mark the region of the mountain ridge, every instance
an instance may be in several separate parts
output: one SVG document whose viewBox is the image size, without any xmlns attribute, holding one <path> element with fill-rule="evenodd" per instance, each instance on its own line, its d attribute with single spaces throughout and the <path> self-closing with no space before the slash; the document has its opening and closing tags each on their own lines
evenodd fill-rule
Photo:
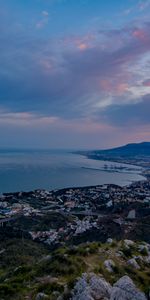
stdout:
<svg viewBox="0 0 150 300">
<path fill-rule="evenodd" d="M 109 154 L 125 156 L 136 155 L 146 155 L 150 156 L 150 142 L 143 142 L 139 143 L 133 143 L 125 144 L 125 145 L 113 148 L 100 150 L 94 150 L 84 151 L 80 151 L 80 153 L 94 154 L 101 155 Z"/>
<path fill-rule="evenodd" d="M 146 167 L 146 169 L 150 169 L 150 142 L 143 142 L 139 143 L 132 143 L 109 149 L 99 150 L 79 151 L 75 153 L 82 155 L 83 155 L 90 159 L 101 160 L 108 161 L 112 161 L 122 163 L 128 163 L 137 165 L 142 167 Z"/>
<path fill-rule="evenodd" d="M 120 153 L 125 151 L 129 151 L 129 150 L 134 152 L 136 151 L 140 154 L 142 152 L 146 152 L 147 155 L 147 152 L 150 156 L 150 142 L 143 142 L 139 143 L 129 143 L 122 146 L 119 146 L 114 148 L 94 150 L 88 151 L 87 152 L 104 153 L 109 153 L 113 152 L 113 153 L 117 152 L 116 153 L 120 152 Z"/>
</svg>

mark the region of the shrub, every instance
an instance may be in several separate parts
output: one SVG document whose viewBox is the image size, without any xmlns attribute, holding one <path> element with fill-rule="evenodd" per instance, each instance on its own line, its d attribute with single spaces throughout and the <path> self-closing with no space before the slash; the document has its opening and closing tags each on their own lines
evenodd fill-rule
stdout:
<svg viewBox="0 0 150 300">
<path fill-rule="evenodd" d="M 99 245 L 96 243 L 91 243 L 89 246 L 89 253 L 94 254 L 95 252 L 96 254 L 99 248 Z"/>
<path fill-rule="evenodd" d="M 15 292 L 14 286 L 13 288 L 10 284 L 4 283 L 5 284 L 0 284 L 0 295 L 1 297 L 10 296 L 14 295 L 16 291 Z"/>
<path fill-rule="evenodd" d="M 56 283 L 49 283 L 45 282 L 47 283 L 43 283 L 39 285 L 37 289 L 37 293 L 43 292 L 47 294 L 51 294 L 52 292 L 57 291 L 62 293 L 64 291 L 64 287 L 61 285 L 55 282 Z"/>
<path fill-rule="evenodd" d="M 132 256 L 132 251 L 131 247 L 129 248 L 123 247 L 120 249 L 127 258 Z"/>
</svg>

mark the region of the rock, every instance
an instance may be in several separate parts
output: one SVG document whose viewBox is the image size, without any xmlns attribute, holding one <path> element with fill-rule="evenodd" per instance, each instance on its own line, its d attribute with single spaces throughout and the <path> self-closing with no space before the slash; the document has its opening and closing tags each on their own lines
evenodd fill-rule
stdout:
<svg viewBox="0 0 150 300">
<path fill-rule="evenodd" d="M 92 297 L 88 288 L 87 288 L 83 291 L 82 292 L 82 293 L 77 294 L 71 299 L 76 300 L 86 300 L 84 299 L 89 300 L 94 300 L 94 298 Z"/>
<path fill-rule="evenodd" d="M 6 250 L 7 249 L 3 249 L 0 251 L 0 255 L 3 254 Z"/>
<path fill-rule="evenodd" d="M 134 220 L 136 217 L 136 213 L 135 209 L 131 210 L 130 210 L 128 214 L 127 219 L 132 220 Z"/>
<path fill-rule="evenodd" d="M 46 294 L 42 293 L 38 293 L 35 299 L 38 300 L 43 300 L 48 299 L 48 296 Z"/>
<path fill-rule="evenodd" d="M 14 273 L 18 273 L 17 272 L 22 270 L 22 266 L 19 266 L 14 269 Z"/>
<path fill-rule="evenodd" d="M 138 246 L 138 248 L 139 252 L 143 253 L 144 251 L 147 255 L 149 250 L 147 245 L 142 245 L 142 244 Z"/>
<path fill-rule="evenodd" d="M 141 268 L 140 267 L 135 259 L 136 258 L 131 258 L 133 259 L 130 259 L 127 261 L 128 265 L 129 265 L 135 269 L 137 270 Z"/>
<path fill-rule="evenodd" d="M 125 238 L 124 243 L 127 248 L 131 248 L 129 247 L 134 246 L 134 242 L 131 240 L 126 239 Z"/>
<path fill-rule="evenodd" d="M 42 262 L 46 262 L 51 261 L 52 257 L 51 255 L 47 255 L 47 256 L 42 257 L 40 261 L 39 260 L 40 264 Z"/>
<path fill-rule="evenodd" d="M 108 272 L 112 273 L 113 271 L 114 266 L 115 268 L 115 264 L 113 260 L 109 259 L 110 260 L 105 260 L 104 263 L 104 265 Z"/>
<path fill-rule="evenodd" d="M 150 250 L 150 244 L 148 243 L 145 244 L 148 249 L 149 252 Z"/>
<path fill-rule="evenodd" d="M 45 276 L 36 278 L 36 281 L 40 283 L 44 284 L 48 283 L 47 284 L 49 283 L 52 284 L 58 282 L 58 278 L 57 277 L 53 277 L 49 275 Z"/>
<path fill-rule="evenodd" d="M 58 298 L 60 295 L 61 294 L 57 291 L 53 291 L 52 296 L 54 296 L 56 298 L 57 296 L 57 300 Z"/>
<path fill-rule="evenodd" d="M 140 255 L 132 257 L 138 262 L 136 263 L 140 262 L 138 263 L 143 263 L 144 261 L 143 257 Z"/>
<path fill-rule="evenodd" d="M 96 274 L 90 273 L 91 274 L 84 273 L 80 279 L 78 281 L 75 286 L 73 291 L 73 295 L 72 300 L 100 300 L 104 299 L 106 300 L 110 299 L 111 290 L 112 288 L 110 284 L 106 282 L 103 278 L 100 277 L 95 275 Z"/>
<path fill-rule="evenodd" d="M 112 288 L 110 284 L 108 283 L 102 278 L 92 273 L 88 274 L 84 273 L 80 279 L 77 282 L 74 288 L 72 295 L 73 295 L 71 299 L 74 300 L 146 300 L 144 293 L 140 292 L 135 286 L 133 282 L 128 276 L 124 276 L 117 281 Z"/>
<path fill-rule="evenodd" d="M 99 277 L 95 275 L 93 276 L 92 276 L 90 280 L 90 284 L 92 291 L 92 295 L 94 298 L 94 299 L 98 300 L 105 297 L 107 299 L 110 295 L 111 291 L 111 287 L 109 283 L 107 283 L 104 279 Z"/>
<path fill-rule="evenodd" d="M 64 299 L 63 295 L 61 295 L 56 299 L 59 300 L 64 300 Z"/>
<path fill-rule="evenodd" d="M 150 264 L 150 255 L 144 257 L 144 261 L 146 264 Z"/>
<path fill-rule="evenodd" d="M 113 243 L 113 239 L 112 238 L 108 238 L 107 241 L 108 244 L 112 244 Z"/>
<path fill-rule="evenodd" d="M 132 280 L 127 276 L 124 276 L 121 278 L 114 284 L 111 295 L 110 300 L 146 300 L 146 299 L 145 295 L 136 288 Z"/>
<path fill-rule="evenodd" d="M 124 257 L 124 253 L 122 251 L 118 251 L 117 253 L 116 251 L 116 256 L 119 257 Z"/>
</svg>

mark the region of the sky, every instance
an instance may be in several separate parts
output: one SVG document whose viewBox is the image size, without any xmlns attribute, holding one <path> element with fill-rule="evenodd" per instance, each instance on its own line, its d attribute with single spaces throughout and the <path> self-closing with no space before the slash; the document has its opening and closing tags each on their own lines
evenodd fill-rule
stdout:
<svg viewBox="0 0 150 300">
<path fill-rule="evenodd" d="M 79 149 L 102 149 L 116 146 L 132 142 L 150 141 L 150 0 L 7 0 L 0 0 L 0 147 L 23 148 L 56 148 Z"/>
</svg>

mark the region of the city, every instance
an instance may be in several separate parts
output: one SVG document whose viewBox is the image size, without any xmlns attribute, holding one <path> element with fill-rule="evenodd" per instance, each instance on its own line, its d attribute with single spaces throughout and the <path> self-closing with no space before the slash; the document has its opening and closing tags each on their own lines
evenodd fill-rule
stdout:
<svg viewBox="0 0 150 300">
<path fill-rule="evenodd" d="M 1 227 L 7 227 L 11 226 L 11 229 L 16 228 L 28 233 L 32 239 L 42 242 L 54 247 L 66 243 L 72 242 L 79 243 L 82 236 L 84 241 L 93 240 L 105 241 L 111 235 L 117 239 L 121 236 L 127 236 L 131 234 L 134 227 L 134 234 L 136 239 L 136 228 L 149 228 L 150 202 L 150 181 L 147 180 L 134 183 L 128 186 L 121 187 L 116 185 L 105 185 L 92 187 L 72 188 L 52 191 L 38 190 L 29 192 L 5 193 L 0 197 L 0 223 Z M 149 242 L 150 234 L 145 236 L 146 241 Z M 108 230 L 111 223 L 112 231 Z"/>
</svg>

